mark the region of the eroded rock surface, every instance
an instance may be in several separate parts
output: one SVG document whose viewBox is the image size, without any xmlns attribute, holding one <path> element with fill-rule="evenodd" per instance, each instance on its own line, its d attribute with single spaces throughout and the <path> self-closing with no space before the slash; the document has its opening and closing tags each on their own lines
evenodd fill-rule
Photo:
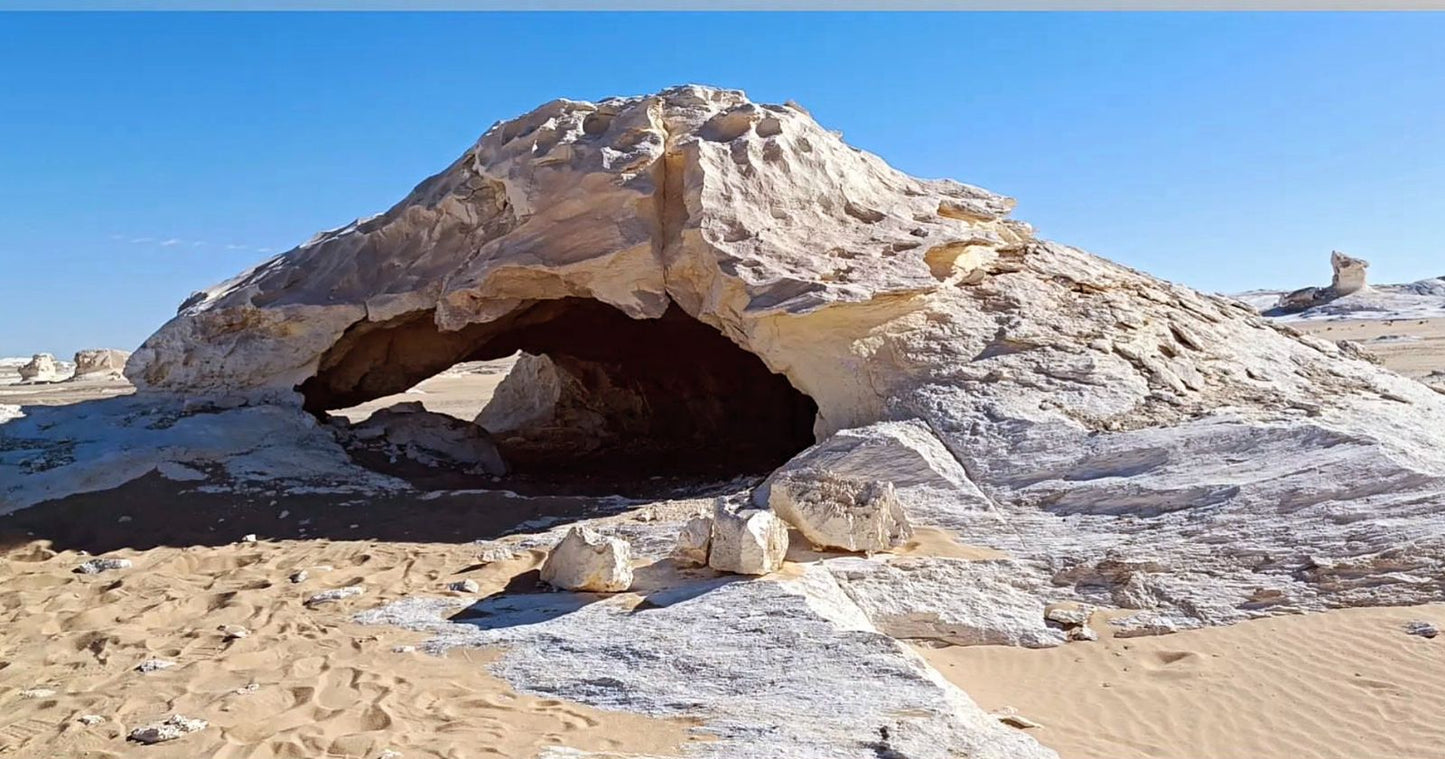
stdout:
<svg viewBox="0 0 1445 759">
<path fill-rule="evenodd" d="M 341 427 L 339 434 L 352 445 L 375 448 L 391 456 L 402 456 L 427 466 L 450 466 L 492 475 L 501 475 L 507 473 L 507 466 L 488 432 L 480 426 L 447 415 L 428 411 L 420 402 L 406 402 L 379 410 L 363 421 Z"/>
<path fill-rule="evenodd" d="M 1330 287 L 1309 287 L 1283 294 L 1276 305 L 1276 310 L 1282 313 L 1292 313 L 1302 311 L 1320 306 L 1345 296 L 1359 292 L 1367 287 L 1366 283 L 1368 262 L 1334 250 L 1331 255 L 1331 263 L 1333 271 L 1332 281 Z"/>
</svg>

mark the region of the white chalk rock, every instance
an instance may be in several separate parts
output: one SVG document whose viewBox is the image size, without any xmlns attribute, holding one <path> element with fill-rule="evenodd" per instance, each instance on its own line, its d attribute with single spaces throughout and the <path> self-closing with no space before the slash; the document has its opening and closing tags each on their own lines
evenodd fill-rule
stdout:
<svg viewBox="0 0 1445 759">
<path fill-rule="evenodd" d="M 57 363 L 54 356 L 48 353 L 34 354 L 30 362 L 20 367 L 18 373 L 22 382 L 29 382 L 44 383 L 61 381 L 67 376 Z"/>
<path fill-rule="evenodd" d="M 769 505 L 778 516 L 793 526 L 816 547 L 869 552 L 883 551 L 900 544 L 912 536 L 912 530 L 891 483 L 836 474 L 825 470 L 808 468 L 788 472 L 774 479 L 770 490 Z"/>
<path fill-rule="evenodd" d="M 541 569 L 541 580 L 561 589 L 589 592 L 619 592 L 628 590 L 632 583 L 631 550 L 626 542 L 618 538 L 602 536 L 590 528 L 578 526 L 571 529 L 566 536 L 549 554 Z"/>
<path fill-rule="evenodd" d="M 120 558 L 94 558 L 86 561 L 76 567 L 74 571 L 81 574 L 98 574 L 103 572 L 130 568 L 134 565 L 131 560 Z"/>
<path fill-rule="evenodd" d="M 364 585 L 353 585 L 327 590 L 314 594 L 307 599 L 306 605 L 313 606 L 334 602 L 362 595 L 365 591 Z"/>
<path fill-rule="evenodd" d="M 77 352 L 74 356 L 75 370 L 70 380 L 90 380 L 124 379 L 123 371 L 130 352 L 112 349 L 88 349 Z"/>
<path fill-rule="evenodd" d="M 523 353 L 496 388 L 474 422 L 493 434 L 523 429 L 532 425 L 552 421 L 561 392 L 561 385 L 555 366 L 550 358 Z"/>
<path fill-rule="evenodd" d="M 419 402 L 405 402 L 379 410 L 366 419 L 345 429 L 343 434 L 363 444 L 373 443 L 385 446 L 395 453 L 427 465 L 447 464 L 471 468 L 493 475 L 502 475 L 508 471 L 506 465 L 487 431 L 479 426 L 448 415 L 429 411 Z"/>
<path fill-rule="evenodd" d="M 679 533 L 671 557 L 677 564 L 685 566 L 707 566 L 713 528 L 713 519 L 706 517 L 694 517 L 687 522 Z"/>
<path fill-rule="evenodd" d="M 192 719 L 176 714 L 161 722 L 148 725 L 133 730 L 129 735 L 130 740 L 145 744 L 154 744 L 178 739 L 191 733 L 205 729 L 208 725 L 207 721 L 199 719 Z"/>
<path fill-rule="evenodd" d="M 953 645 L 1009 645 L 1035 648 L 1059 645 L 1066 640 L 1066 634 L 1045 624 L 1045 604 L 1039 594 L 1045 578 L 1034 576 L 1020 563 L 1007 560 L 974 561 L 939 557 L 907 557 L 885 561 L 850 557 L 831 560 L 824 563 L 842 588 L 879 630 L 896 638 L 933 640 Z"/>
<path fill-rule="evenodd" d="M 787 525 L 772 512 L 759 510 L 730 511 L 722 504 L 718 504 L 712 522 L 708 566 L 718 571 L 749 575 L 766 575 L 781 568 L 787 552 L 789 540 Z"/>
</svg>

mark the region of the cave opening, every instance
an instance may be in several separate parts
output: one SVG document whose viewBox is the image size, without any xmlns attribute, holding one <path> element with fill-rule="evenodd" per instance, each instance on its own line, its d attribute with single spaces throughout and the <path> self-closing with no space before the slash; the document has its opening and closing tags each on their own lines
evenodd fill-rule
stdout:
<svg viewBox="0 0 1445 759">
<path fill-rule="evenodd" d="M 400 393 L 459 364 L 519 357 L 499 386 L 495 376 L 477 381 L 477 394 L 492 395 L 477 417 L 441 421 L 445 434 L 471 442 L 480 429 L 506 463 L 506 475 L 490 472 L 486 482 L 522 492 L 639 494 L 694 483 L 766 474 L 812 443 L 817 404 L 754 355 L 673 304 L 657 319 L 635 319 L 600 301 L 581 297 L 527 302 L 500 319 L 454 331 L 439 331 L 430 310 L 352 327 L 323 357 L 316 375 L 299 385 L 306 409 L 346 430 L 357 426 L 329 413 Z M 374 446 L 347 446 L 355 458 L 368 466 L 401 476 L 427 488 L 480 487 L 477 470 L 398 460 L 395 451 L 381 456 Z M 404 397 L 428 403 L 426 395 Z"/>
</svg>

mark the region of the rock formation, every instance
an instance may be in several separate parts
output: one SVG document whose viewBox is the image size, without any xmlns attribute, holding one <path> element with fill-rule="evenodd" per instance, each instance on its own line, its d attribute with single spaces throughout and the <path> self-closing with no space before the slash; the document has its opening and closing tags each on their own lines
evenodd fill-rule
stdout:
<svg viewBox="0 0 1445 759">
<path fill-rule="evenodd" d="M 1328 303 L 1338 298 L 1358 292 L 1366 288 L 1366 274 L 1369 264 L 1365 260 L 1349 256 L 1339 251 L 1333 251 L 1331 255 L 1333 274 L 1331 286 L 1325 288 L 1311 287 L 1293 291 L 1282 295 L 1275 308 L 1282 313 L 1289 313 L 1301 311 Z"/>
<path fill-rule="evenodd" d="M 614 525 L 640 556 L 755 575 L 776 571 L 787 548 L 787 525 L 768 509 L 775 488 L 804 471 L 890 486 L 907 523 L 956 538 L 954 556 L 823 557 L 757 582 L 686 571 L 674 586 L 644 589 L 648 602 L 527 593 L 477 602 L 488 623 L 455 622 L 455 599 L 400 599 L 365 619 L 437 631 L 437 645 L 504 646 L 496 671 L 527 691 L 663 715 L 703 713 L 719 741 L 697 743 L 698 756 L 1050 757 L 1053 753 L 991 719 L 894 638 L 1052 646 L 1076 634 L 1046 616 L 1063 603 L 1109 611 L 1123 634 L 1149 634 L 1333 606 L 1435 602 L 1445 593 L 1445 396 L 1363 360 L 1357 352 L 1268 321 L 1237 300 L 1202 294 L 1034 235 L 1003 196 L 952 181 L 915 179 L 844 143 L 797 106 L 755 104 L 738 92 L 684 86 L 648 96 L 589 103 L 559 100 L 490 129 L 455 162 L 383 214 L 336 229 L 189 300 L 126 364 L 139 395 L 71 411 L 30 407 L 0 427 L 1 442 L 26 455 L 0 458 L 0 513 L 188 464 L 237 489 L 408 488 L 353 463 L 315 416 L 401 391 L 459 362 L 529 353 L 483 416 L 520 469 L 542 480 L 580 458 L 650 478 L 697 467 L 728 494 L 705 534 L 684 515 Z M 1362 266 L 1340 259 L 1331 293 L 1361 284 Z M 520 551 L 553 545 L 559 536 L 526 534 L 536 521 L 517 524 Z M 860 726 L 888 728 L 878 740 L 860 744 Z"/>
<path fill-rule="evenodd" d="M 626 542 L 614 537 L 605 537 L 586 527 L 574 527 L 550 553 L 540 572 L 541 580 L 561 589 L 592 592 L 619 592 L 628 590 L 634 581 L 630 550 Z"/>
<path fill-rule="evenodd" d="M 428 411 L 420 402 L 404 402 L 379 410 L 357 424 L 338 424 L 342 439 L 352 448 L 369 448 L 393 458 L 404 457 L 426 466 L 447 466 L 492 475 L 501 475 L 507 473 L 507 467 L 487 431 L 482 428 L 447 415 Z"/>
<path fill-rule="evenodd" d="M 40 353 L 34 355 L 28 363 L 20 367 L 18 371 L 21 382 L 43 383 L 60 381 L 66 378 L 67 374 L 57 363 L 54 356 L 48 353 Z"/>
<path fill-rule="evenodd" d="M 127 351 L 111 349 L 90 349 L 77 352 L 74 357 L 75 370 L 71 380 L 89 379 L 111 379 L 122 378 L 125 365 L 130 355 Z"/>
</svg>

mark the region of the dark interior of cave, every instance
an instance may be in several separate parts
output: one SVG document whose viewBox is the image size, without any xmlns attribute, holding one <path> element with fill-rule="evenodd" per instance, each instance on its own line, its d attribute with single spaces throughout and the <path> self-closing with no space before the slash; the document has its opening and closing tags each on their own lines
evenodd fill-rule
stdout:
<svg viewBox="0 0 1445 759">
<path fill-rule="evenodd" d="M 564 381 L 556 419 L 546 426 L 493 436 L 511 471 L 502 486 L 521 491 L 637 493 L 679 483 L 766 474 L 811 443 L 817 405 L 754 355 L 673 305 L 658 319 L 633 319 L 607 304 L 581 297 L 529 303 L 499 320 L 450 332 L 438 331 L 431 312 L 418 312 L 389 321 L 356 325 L 323 357 L 318 373 L 299 387 L 307 409 L 324 418 L 326 412 L 402 391 L 458 363 L 503 358 L 520 351 L 550 358 Z M 440 487 L 479 486 L 426 473 L 400 472 L 415 482 Z M 385 469 L 385 461 L 364 462 Z"/>
</svg>

